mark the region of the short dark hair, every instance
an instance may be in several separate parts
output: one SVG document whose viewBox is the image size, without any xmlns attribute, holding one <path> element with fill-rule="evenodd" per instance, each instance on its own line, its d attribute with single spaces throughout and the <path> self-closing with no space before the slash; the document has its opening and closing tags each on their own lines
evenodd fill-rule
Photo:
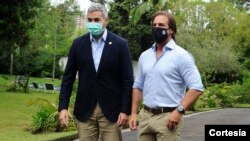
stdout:
<svg viewBox="0 0 250 141">
<path fill-rule="evenodd" d="M 172 15 L 172 14 L 169 13 L 165 11 L 159 11 L 155 13 L 154 13 L 151 19 L 152 22 L 152 24 L 156 16 L 162 15 L 167 17 L 168 19 L 168 24 L 169 28 L 173 30 L 172 38 L 175 40 L 175 35 L 177 31 L 176 22 Z"/>
</svg>

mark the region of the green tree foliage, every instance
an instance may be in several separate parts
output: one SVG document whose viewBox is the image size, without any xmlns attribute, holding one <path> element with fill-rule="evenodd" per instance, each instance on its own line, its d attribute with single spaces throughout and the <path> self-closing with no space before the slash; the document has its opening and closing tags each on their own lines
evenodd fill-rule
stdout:
<svg viewBox="0 0 250 141">
<path fill-rule="evenodd" d="M 43 65 L 43 72 L 47 72 L 44 74 L 50 74 L 49 76 L 53 78 L 62 76 L 61 75 L 60 70 L 58 63 L 59 60 L 61 56 L 65 56 L 72 41 L 70 37 L 73 35 L 76 29 L 75 21 L 75 17 L 77 16 L 81 16 L 81 12 L 79 11 L 79 7 L 76 5 L 75 0 L 67 0 L 69 1 L 64 1 L 64 3 L 54 6 L 50 6 L 49 9 L 47 9 L 45 17 L 39 19 L 42 21 L 38 22 L 38 25 L 42 24 L 43 25 L 44 18 L 49 20 L 49 21 L 45 27 L 44 31 L 46 35 L 44 40 L 46 40 L 43 50 L 44 52 L 48 53 L 50 61 Z"/>
<path fill-rule="evenodd" d="M 239 61 L 239 52 L 235 52 L 234 49 L 232 37 L 236 31 L 235 27 L 239 26 L 238 20 L 240 16 L 240 12 L 234 8 L 232 4 L 223 2 L 213 2 L 209 3 L 199 2 L 191 2 L 183 8 L 182 4 L 180 5 L 175 5 L 173 12 L 177 19 L 179 30 L 177 36 L 177 41 L 180 45 L 184 47 L 192 53 L 196 59 L 196 62 L 202 74 L 205 84 L 210 83 L 220 83 L 225 81 L 232 82 L 239 79 L 241 66 Z"/>
<path fill-rule="evenodd" d="M 233 47 L 234 51 L 240 53 L 240 60 L 242 63 L 245 69 L 246 69 L 250 70 L 250 33 L 250 14 L 245 12 L 243 12 L 238 18 L 237 25 L 233 28 L 235 28 L 235 32 L 232 34 L 230 39 L 233 43 Z"/>
<path fill-rule="evenodd" d="M 68 49 L 71 44 L 73 37 L 71 36 L 77 36 L 79 32 L 77 28 L 76 30 L 75 19 L 76 16 L 83 18 L 82 13 L 79 9 L 79 6 L 77 6 L 75 0 L 67 0 L 60 4 L 56 5 L 51 5 L 49 0 L 39 1 L 39 8 L 36 4 L 31 5 L 27 2 L 22 5 L 26 5 L 21 9 L 22 13 L 16 14 L 19 12 L 11 12 L 17 8 L 14 8 L 15 4 L 8 3 L 10 8 L 4 5 L 0 4 L 3 8 L 7 7 L 5 13 L 10 13 L 14 16 L 11 22 L 7 15 L 5 18 L 1 18 L 0 26 L 8 26 L 2 28 L 1 33 L 1 41 L 0 39 L 1 51 L 0 64 L 3 66 L 0 72 L 5 73 L 9 71 L 10 54 L 13 53 L 13 69 L 15 74 L 30 74 L 31 76 L 35 76 L 56 77 L 54 76 L 60 77 L 61 72 L 58 63 L 59 57 L 67 55 Z M 29 10 L 33 10 L 32 16 L 28 17 Z M 26 7 L 28 7 L 28 11 L 24 11 Z M 17 16 L 23 16 L 27 19 L 20 17 Z M 34 2 L 28 1 L 32 4 Z M 17 22 L 19 18 L 21 21 Z M 6 11 L 11 9 L 12 11 Z M 25 33 L 21 34 L 21 31 Z M 20 29 L 20 33 L 14 33 L 19 32 Z"/>
<path fill-rule="evenodd" d="M 177 22 L 177 43 L 193 54 L 199 69 L 205 82 L 205 84 L 210 83 L 232 82 L 238 79 L 241 75 L 239 74 L 241 67 L 239 61 L 242 53 L 246 55 L 246 51 L 249 47 L 249 37 L 248 33 L 249 28 L 247 29 L 249 21 L 246 15 L 250 15 L 243 10 L 235 6 L 241 4 L 233 1 L 204 2 L 200 0 L 153 0 L 141 1 L 127 0 L 130 4 L 132 9 L 129 16 L 130 20 L 128 25 L 135 25 L 134 30 L 141 27 L 142 24 L 146 24 L 149 28 L 145 32 L 141 32 L 137 35 L 148 33 L 150 33 L 150 18 L 153 13 L 159 10 L 164 10 L 172 12 Z M 151 47 L 151 43 L 147 42 L 145 46 Z M 132 40 L 141 41 L 133 37 Z M 244 25 L 242 21 L 246 22 Z M 244 45 L 237 46 L 237 45 L 242 44 Z M 134 45 L 132 42 L 132 48 Z"/>
<path fill-rule="evenodd" d="M 41 7 L 43 1 L 37 0 L 25 0 L 19 1 L 13 0 L 9 0 L 7 1 L 0 1 L 0 25 L 1 29 L 0 34 L 0 64 L 2 69 L 1 70 L 2 73 L 7 73 L 8 71 L 11 75 L 13 72 L 13 59 L 16 53 L 18 52 L 27 46 L 29 40 L 28 31 L 29 29 L 33 27 L 34 23 L 33 19 L 37 13 L 37 8 Z"/>
<path fill-rule="evenodd" d="M 132 2 L 132 4 L 134 4 L 130 12 L 130 19 L 132 24 L 135 25 L 136 25 L 138 21 L 140 21 L 142 16 L 145 15 L 151 17 L 151 15 L 155 12 L 160 10 L 164 10 L 166 9 L 169 2 L 168 0 L 143 0 L 139 1 L 133 0 L 126 0 Z"/>
<path fill-rule="evenodd" d="M 55 77 L 56 73 L 58 78 L 61 75 L 60 70 L 58 63 L 59 57 L 65 55 L 66 50 L 70 46 L 69 41 L 70 37 L 74 33 L 75 27 L 74 12 L 77 11 L 76 6 L 74 0 L 68 0 L 63 3 L 53 6 L 50 5 L 50 3 L 46 4 L 41 10 L 40 8 L 40 14 L 36 18 L 36 24 L 35 29 L 30 31 L 30 35 L 32 39 L 30 43 L 30 48 L 34 50 L 37 54 L 34 59 L 38 61 L 40 67 L 37 68 L 34 75 L 46 77 Z"/>
<path fill-rule="evenodd" d="M 107 0 L 89 0 L 92 2 L 101 3 L 102 4 L 106 4 L 107 2 Z"/>
<path fill-rule="evenodd" d="M 132 56 L 134 60 L 138 59 L 139 56 L 141 52 L 142 51 L 148 48 L 150 44 L 152 44 L 151 30 L 150 23 L 150 17 L 144 15 L 141 19 L 140 24 L 134 25 L 133 24 L 130 20 L 130 9 L 136 5 L 138 4 L 134 1 L 122 1 L 117 0 L 110 4 L 111 8 L 109 12 L 109 18 L 108 29 L 127 39 L 129 42 L 129 46 Z"/>
</svg>

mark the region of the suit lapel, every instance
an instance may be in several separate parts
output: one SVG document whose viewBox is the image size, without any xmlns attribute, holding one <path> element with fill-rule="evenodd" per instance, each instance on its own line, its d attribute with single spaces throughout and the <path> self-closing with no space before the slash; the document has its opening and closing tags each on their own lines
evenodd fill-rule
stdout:
<svg viewBox="0 0 250 141">
<path fill-rule="evenodd" d="M 95 66 L 94 67 L 94 62 L 92 53 L 92 49 L 90 39 L 90 33 L 87 38 L 86 47 L 86 54 L 89 61 L 90 59 L 89 64 L 91 71 L 92 72 L 96 73 Z"/>
<path fill-rule="evenodd" d="M 107 38 L 105 42 L 104 48 L 102 54 L 100 62 L 98 69 L 98 72 L 100 72 L 105 63 L 106 60 L 112 46 L 112 40 L 111 35 L 108 31 L 107 36 Z"/>
</svg>

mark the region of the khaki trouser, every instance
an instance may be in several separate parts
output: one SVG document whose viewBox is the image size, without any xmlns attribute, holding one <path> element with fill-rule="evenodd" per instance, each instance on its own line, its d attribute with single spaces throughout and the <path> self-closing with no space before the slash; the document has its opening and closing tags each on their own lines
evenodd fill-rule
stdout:
<svg viewBox="0 0 250 141">
<path fill-rule="evenodd" d="M 105 118 L 99 106 L 99 104 L 98 103 L 92 114 L 87 121 L 83 122 L 76 120 L 76 122 L 78 130 L 79 140 L 82 141 L 97 141 L 99 138 L 100 140 L 101 141 L 122 141 L 121 127 L 119 127 L 116 123 L 112 123 Z"/>
<path fill-rule="evenodd" d="M 183 116 L 179 124 L 174 128 L 176 129 L 170 130 L 168 129 L 167 124 L 169 113 L 170 112 L 166 113 L 155 115 L 145 110 L 141 110 L 139 114 L 140 120 L 139 124 L 139 128 L 138 135 L 139 141 L 180 141 L 180 135 L 183 125 Z"/>
</svg>

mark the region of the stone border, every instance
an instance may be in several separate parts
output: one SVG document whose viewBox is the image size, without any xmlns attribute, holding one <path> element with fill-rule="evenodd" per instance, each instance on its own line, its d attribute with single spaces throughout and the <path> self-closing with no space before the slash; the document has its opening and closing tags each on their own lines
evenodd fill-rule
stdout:
<svg viewBox="0 0 250 141">
<path fill-rule="evenodd" d="M 56 139 L 48 140 L 51 141 L 72 141 L 78 139 L 78 134 L 77 133 L 72 135 L 71 135 L 63 137 L 61 137 Z"/>
</svg>

